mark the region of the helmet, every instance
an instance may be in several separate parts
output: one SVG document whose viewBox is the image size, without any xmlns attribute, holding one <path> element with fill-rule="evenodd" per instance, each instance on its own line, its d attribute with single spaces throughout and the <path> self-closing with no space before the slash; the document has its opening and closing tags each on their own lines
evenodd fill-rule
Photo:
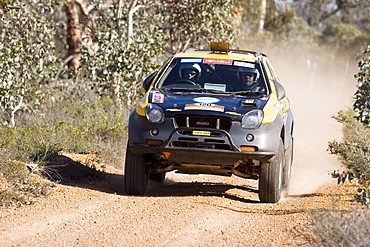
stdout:
<svg viewBox="0 0 370 247">
<path fill-rule="evenodd" d="M 237 77 L 238 75 L 239 80 L 241 80 L 241 74 L 246 73 L 255 75 L 254 76 L 254 80 L 255 80 L 259 77 L 259 73 L 257 69 L 255 68 L 249 68 L 243 67 L 239 67 L 237 73 Z"/>
<path fill-rule="evenodd" d="M 201 68 L 199 64 L 184 63 L 183 65 L 182 63 L 179 72 L 180 78 L 184 78 L 185 76 L 185 71 L 188 70 L 194 70 L 196 73 L 196 75 L 193 80 L 198 80 L 200 76 L 201 72 Z"/>
</svg>

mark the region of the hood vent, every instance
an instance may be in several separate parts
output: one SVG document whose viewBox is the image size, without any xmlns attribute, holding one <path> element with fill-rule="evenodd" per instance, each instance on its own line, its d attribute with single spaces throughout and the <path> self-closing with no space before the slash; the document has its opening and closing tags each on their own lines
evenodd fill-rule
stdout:
<svg viewBox="0 0 370 247">
<path fill-rule="evenodd" d="M 243 100 L 240 104 L 240 107 L 243 108 L 257 108 L 257 104 L 252 102 L 243 102 Z"/>
</svg>

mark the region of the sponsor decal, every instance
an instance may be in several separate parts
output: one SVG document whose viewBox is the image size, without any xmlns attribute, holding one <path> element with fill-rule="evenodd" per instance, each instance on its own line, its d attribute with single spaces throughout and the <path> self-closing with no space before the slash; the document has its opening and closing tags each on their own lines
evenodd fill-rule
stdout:
<svg viewBox="0 0 370 247">
<path fill-rule="evenodd" d="M 180 61 L 180 63 L 200 63 L 202 62 L 202 58 L 182 58 Z"/>
<path fill-rule="evenodd" d="M 234 61 L 234 65 L 237 66 L 245 67 L 250 68 L 255 68 L 255 64 L 253 63 L 244 62 L 238 61 Z"/>
<path fill-rule="evenodd" d="M 184 110 L 201 110 L 214 111 L 223 112 L 224 110 L 224 106 L 214 105 L 216 104 L 204 103 L 196 103 L 192 104 L 186 104 L 184 108 Z"/>
<path fill-rule="evenodd" d="M 164 95 L 157 91 L 154 91 L 152 94 L 152 103 L 164 103 Z"/>
<path fill-rule="evenodd" d="M 166 109 L 166 111 L 171 111 L 169 112 L 178 111 L 182 111 L 182 109 Z"/>
<path fill-rule="evenodd" d="M 247 99 L 242 103 L 254 103 L 254 99 Z"/>
<path fill-rule="evenodd" d="M 237 115 L 240 116 L 242 114 L 235 112 L 225 112 L 225 113 L 233 115 Z"/>
<path fill-rule="evenodd" d="M 203 63 L 217 64 L 232 65 L 233 60 L 219 59 L 208 58 L 204 58 Z"/>
<path fill-rule="evenodd" d="M 192 100 L 199 103 L 216 103 L 220 101 L 218 98 L 210 97 L 197 97 Z"/>
</svg>

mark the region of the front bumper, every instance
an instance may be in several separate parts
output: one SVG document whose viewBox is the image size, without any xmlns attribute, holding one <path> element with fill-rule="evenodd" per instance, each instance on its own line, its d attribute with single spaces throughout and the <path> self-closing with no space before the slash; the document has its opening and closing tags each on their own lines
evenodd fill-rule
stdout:
<svg viewBox="0 0 370 247">
<path fill-rule="evenodd" d="M 166 118 L 164 123 L 160 124 L 153 124 L 148 122 L 146 118 L 138 115 L 133 111 L 130 116 L 129 133 L 129 146 L 132 152 L 138 155 L 149 153 L 153 153 L 162 157 L 165 151 L 169 162 L 196 164 L 219 165 L 232 165 L 238 162 L 248 160 L 257 160 L 263 162 L 272 162 L 280 139 L 281 128 L 276 122 L 268 124 L 263 124 L 257 129 L 241 129 L 239 121 L 232 121 L 228 131 L 222 129 L 206 128 L 184 127 L 178 127 L 174 118 Z M 241 151 L 240 146 L 256 147 L 254 152 Z M 194 131 L 204 131 L 211 134 L 206 136 L 200 135 L 193 135 Z M 159 145 L 148 145 L 148 140 L 159 141 Z M 253 135 L 253 140 L 249 141 L 245 140 L 247 135 Z M 154 128 L 158 133 L 154 135 Z"/>
</svg>

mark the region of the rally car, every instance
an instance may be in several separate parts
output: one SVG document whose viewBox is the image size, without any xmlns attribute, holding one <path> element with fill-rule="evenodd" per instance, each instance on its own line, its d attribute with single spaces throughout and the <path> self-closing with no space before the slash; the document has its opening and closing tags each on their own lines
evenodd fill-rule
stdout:
<svg viewBox="0 0 370 247">
<path fill-rule="evenodd" d="M 248 179 L 258 179 L 259 198 L 261 202 L 275 203 L 279 201 L 283 191 L 289 184 L 293 155 L 293 131 L 294 119 L 286 93 L 272 65 L 265 54 L 244 50 L 231 50 L 228 43 L 212 42 L 209 49 L 205 50 L 188 49 L 169 58 L 159 69 L 144 80 L 143 85 L 146 93 L 130 114 L 128 138 L 124 176 L 125 188 L 127 194 L 142 195 L 146 192 L 148 179 L 163 183 L 166 172 L 174 171 L 189 174 L 210 174 L 226 176 L 234 175 Z"/>
</svg>

